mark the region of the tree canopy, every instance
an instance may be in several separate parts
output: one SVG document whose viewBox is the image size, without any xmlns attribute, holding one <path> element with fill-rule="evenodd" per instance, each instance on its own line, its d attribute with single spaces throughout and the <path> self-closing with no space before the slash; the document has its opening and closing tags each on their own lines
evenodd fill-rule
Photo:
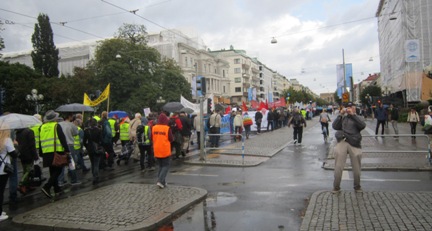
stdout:
<svg viewBox="0 0 432 231">
<path fill-rule="evenodd" d="M 48 16 L 44 14 L 39 14 L 37 19 L 39 23 L 35 23 L 34 32 L 31 39 L 34 49 L 31 53 L 34 69 L 39 73 L 46 77 L 59 77 L 58 63 L 59 57 L 59 52 L 54 43 L 52 28 L 51 29 L 50 21 Z"/>
<path fill-rule="evenodd" d="M 360 94 L 360 99 L 362 103 L 362 104 L 370 106 L 369 105 L 373 102 L 373 98 L 380 97 L 382 96 L 381 88 L 378 86 L 373 85 L 369 85 L 362 90 Z M 369 101 L 366 96 L 368 95 L 371 97 Z"/>
</svg>

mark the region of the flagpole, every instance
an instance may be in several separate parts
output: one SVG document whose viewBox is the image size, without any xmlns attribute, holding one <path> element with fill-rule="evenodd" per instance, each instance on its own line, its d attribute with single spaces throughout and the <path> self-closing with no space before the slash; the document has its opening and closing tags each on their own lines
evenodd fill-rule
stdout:
<svg viewBox="0 0 432 231">
<path fill-rule="evenodd" d="M 111 94 L 110 89 L 110 82 L 108 85 L 109 88 L 108 91 L 109 92 L 107 104 L 107 114 L 109 112 L 109 108 L 110 96 L 111 95 L 110 92 Z"/>
</svg>

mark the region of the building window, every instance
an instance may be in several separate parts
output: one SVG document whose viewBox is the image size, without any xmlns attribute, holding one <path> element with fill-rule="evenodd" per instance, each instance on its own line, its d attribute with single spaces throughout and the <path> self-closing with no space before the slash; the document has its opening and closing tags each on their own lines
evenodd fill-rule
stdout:
<svg viewBox="0 0 432 231">
<path fill-rule="evenodd" d="M 224 85 L 223 88 L 223 93 L 226 93 L 226 89 Z"/>
<path fill-rule="evenodd" d="M 185 57 L 185 66 L 188 67 L 188 59 L 189 58 Z"/>
<path fill-rule="evenodd" d="M 235 80 L 235 83 L 241 83 L 241 78 L 239 77 L 237 77 L 233 80 Z"/>
<path fill-rule="evenodd" d="M 241 73 L 241 68 L 234 68 L 234 73 L 239 74 L 237 73 Z"/>
<path fill-rule="evenodd" d="M 241 59 L 238 58 L 234 59 L 234 64 L 240 64 L 240 60 Z"/>
<path fill-rule="evenodd" d="M 224 75 L 222 75 L 224 79 L 226 76 L 225 75 L 225 71 L 224 69 L 222 74 Z"/>
<path fill-rule="evenodd" d="M 235 90 L 235 92 L 241 92 L 241 87 L 236 87 Z"/>
</svg>

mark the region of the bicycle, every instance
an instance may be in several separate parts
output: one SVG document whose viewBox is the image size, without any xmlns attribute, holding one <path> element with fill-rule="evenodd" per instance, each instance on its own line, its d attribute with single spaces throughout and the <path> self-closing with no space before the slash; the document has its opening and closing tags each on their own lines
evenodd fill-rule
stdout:
<svg viewBox="0 0 432 231">
<path fill-rule="evenodd" d="M 324 137 L 324 142 L 327 143 L 328 139 L 327 132 L 327 128 L 324 126 L 323 125 L 322 133 Z"/>
</svg>

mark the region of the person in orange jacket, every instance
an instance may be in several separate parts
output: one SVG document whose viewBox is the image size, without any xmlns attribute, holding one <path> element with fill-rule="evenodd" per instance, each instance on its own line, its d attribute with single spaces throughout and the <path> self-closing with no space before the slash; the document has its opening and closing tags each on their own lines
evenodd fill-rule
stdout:
<svg viewBox="0 0 432 231">
<path fill-rule="evenodd" d="M 166 177 L 169 170 L 170 165 L 171 149 L 171 142 L 175 141 L 170 126 L 168 125 L 169 121 L 168 117 L 163 113 L 158 116 L 157 124 L 152 127 L 152 139 L 154 152 L 154 156 L 159 164 L 157 185 L 160 189 L 166 187 Z"/>
</svg>

